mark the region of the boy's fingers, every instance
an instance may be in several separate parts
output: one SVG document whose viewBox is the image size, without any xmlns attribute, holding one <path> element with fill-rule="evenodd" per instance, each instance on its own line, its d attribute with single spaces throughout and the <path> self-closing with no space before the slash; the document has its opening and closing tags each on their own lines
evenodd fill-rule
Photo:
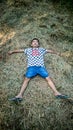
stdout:
<svg viewBox="0 0 73 130">
<path fill-rule="evenodd" d="M 8 52 L 9 55 L 12 53 Z"/>
<path fill-rule="evenodd" d="M 62 53 L 59 53 L 59 56 L 62 56 Z"/>
<path fill-rule="evenodd" d="M 59 56 L 62 56 L 61 52 L 60 54 L 59 52 Z"/>
<path fill-rule="evenodd" d="M 57 53 L 57 55 L 61 56 L 61 53 Z"/>
<path fill-rule="evenodd" d="M 11 55 L 12 53 L 12 51 L 9 51 L 8 54 Z"/>
<path fill-rule="evenodd" d="M 60 56 L 64 56 L 64 53 L 61 53 Z"/>
</svg>

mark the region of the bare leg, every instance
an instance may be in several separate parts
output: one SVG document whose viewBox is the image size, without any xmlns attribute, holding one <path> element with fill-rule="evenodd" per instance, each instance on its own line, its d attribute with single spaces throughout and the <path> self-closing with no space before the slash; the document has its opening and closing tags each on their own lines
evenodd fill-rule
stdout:
<svg viewBox="0 0 73 130">
<path fill-rule="evenodd" d="M 30 79 L 31 78 L 25 78 L 21 88 L 19 94 L 15 97 L 19 98 L 17 97 L 22 98 L 23 96 L 23 94 L 27 86 Z"/>
<path fill-rule="evenodd" d="M 57 95 L 61 95 L 61 93 L 59 93 L 54 84 L 50 77 L 47 77 L 46 79 L 50 87 L 53 91 L 55 96 Z"/>
</svg>

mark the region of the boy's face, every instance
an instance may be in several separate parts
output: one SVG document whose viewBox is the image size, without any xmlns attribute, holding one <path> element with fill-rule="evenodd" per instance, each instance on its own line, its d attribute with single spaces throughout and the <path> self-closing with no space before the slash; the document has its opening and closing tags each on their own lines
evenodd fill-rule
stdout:
<svg viewBox="0 0 73 130">
<path fill-rule="evenodd" d="M 37 40 L 33 40 L 31 44 L 31 45 L 33 48 L 36 47 L 34 48 L 39 47 L 39 44 Z"/>
</svg>

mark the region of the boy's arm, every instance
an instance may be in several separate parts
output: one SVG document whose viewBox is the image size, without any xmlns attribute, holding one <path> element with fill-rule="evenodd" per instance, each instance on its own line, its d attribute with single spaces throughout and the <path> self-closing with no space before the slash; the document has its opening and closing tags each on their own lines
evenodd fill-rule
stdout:
<svg viewBox="0 0 73 130">
<path fill-rule="evenodd" d="M 24 49 L 18 49 L 20 50 L 9 51 L 8 54 L 11 54 L 9 55 L 16 53 L 23 53 L 24 51 Z"/>
<path fill-rule="evenodd" d="M 57 54 L 57 55 L 61 56 L 61 53 L 53 50 L 47 50 L 47 53 Z"/>
</svg>

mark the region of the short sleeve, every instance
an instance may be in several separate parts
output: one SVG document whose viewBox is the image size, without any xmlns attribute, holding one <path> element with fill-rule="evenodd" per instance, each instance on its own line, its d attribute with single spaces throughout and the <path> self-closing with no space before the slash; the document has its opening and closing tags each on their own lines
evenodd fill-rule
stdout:
<svg viewBox="0 0 73 130">
<path fill-rule="evenodd" d="M 46 54 L 47 53 L 47 49 L 41 48 L 43 54 Z"/>
<path fill-rule="evenodd" d="M 27 49 L 24 49 L 24 53 L 27 54 Z"/>
</svg>

